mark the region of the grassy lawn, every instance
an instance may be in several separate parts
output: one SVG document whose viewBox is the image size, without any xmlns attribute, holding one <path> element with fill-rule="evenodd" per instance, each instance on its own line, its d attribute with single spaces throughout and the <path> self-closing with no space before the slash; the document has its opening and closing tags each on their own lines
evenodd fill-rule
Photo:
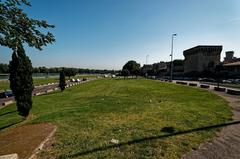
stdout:
<svg viewBox="0 0 240 159">
<path fill-rule="evenodd" d="M 59 77 L 51 77 L 47 78 L 33 78 L 33 82 L 35 86 L 36 84 L 36 86 L 41 84 L 45 84 L 59 82 Z M 10 89 L 10 88 L 9 84 L 10 85 L 8 80 L 3 80 L 1 81 L 0 82 L 0 90 L 6 90 Z M 79 76 L 71 77 L 72 78 L 76 78 L 74 79 L 81 78 L 93 78 L 97 76 L 93 75 L 80 75 Z M 66 80 L 68 80 L 68 77 L 66 77 Z"/>
<path fill-rule="evenodd" d="M 57 77 L 51 77 L 47 78 L 33 78 L 33 81 L 34 85 L 37 85 L 50 83 L 54 83 L 59 81 L 59 78 Z M 10 84 L 8 80 L 2 80 L 4 81 L 0 81 L 0 90 L 6 90 L 10 89 Z"/>
<path fill-rule="evenodd" d="M 170 127 L 174 131 L 182 131 L 225 122 L 231 120 L 231 113 L 226 101 L 219 97 L 207 91 L 174 84 L 142 79 L 136 80 L 102 79 L 69 88 L 62 92 L 56 92 L 46 95 L 38 96 L 33 98 L 33 108 L 29 119 L 22 124 L 49 122 L 54 123 L 59 127 L 55 135 L 55 141 L 50 151 L 40 152 L 40 158 L 152 158 L 166 158 L 170 159 L 179 158 L 185 153 L 197 148 L 200 144 L 213 136 L 216 130 L 208 130 L 175 136 L 171 136 L 152 140 L 145 140 L 128 145 L 106 149 L 102 151 L 93 151 L 81 156 L 81 153 L 97 148 L 111 145 L 111 139 L 117 139 L 121 142 L 126 142 L 151 137 L 168 134 L 168 132 L 161 131 L 162 128 Z M 0 128 L 21 119 L 16 114 L 16 112 L 8 113 L 15 110 L 15 103 L 0 110 Z"/>
</svg>

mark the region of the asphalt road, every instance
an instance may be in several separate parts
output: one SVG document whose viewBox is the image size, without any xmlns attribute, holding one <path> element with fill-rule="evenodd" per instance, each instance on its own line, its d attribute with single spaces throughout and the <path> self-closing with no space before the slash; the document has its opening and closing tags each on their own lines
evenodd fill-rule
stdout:
<svg viewBox="0 0 240 159">
<path fill-rule="evenodd" d="M 47 84 L 38 86 L 35 86 L 35 87 L 32 94 L 34 96 L 43 94 L 59 89 L 58 85 L 60 84 L 56 83 L 52 83 L 50 84 L 51 83 Z M 13 103 L 15 101 L 14 98 L 15 97 L 10 97 L 6 98 L 0 99 L 0 109 L 4 107 L 9 104 Z M 73 82 L 67 81 L 66 83 L 66 87 L 68 87 L 83 83 L 88 82 L 96 79 L 92 78 L 90 79 L 85 80 L 87 81 Z"/>
</svg>

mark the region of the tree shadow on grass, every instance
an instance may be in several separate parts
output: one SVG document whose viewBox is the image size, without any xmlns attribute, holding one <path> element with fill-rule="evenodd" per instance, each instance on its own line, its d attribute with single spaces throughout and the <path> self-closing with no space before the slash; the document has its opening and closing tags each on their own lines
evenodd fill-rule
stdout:
<svg viewBox="0 0 240 159">
<path fill-rule="evenodd" d="M 161 129 L 162 132 L 169 133 L 174 133 L 175 131 L 176 130 L 172 127 L 165 127 Z"/>
<path fill-rule="evenodd" d="M 62 91 L 60 90 L 54 90 L 54 91 L 46 93 L 47 92 L 42 92 L 43 94 L 37 96 L 44 96 L 56 94 L 62 93 Z M 64 91 L 63 90 L 63 92 L 64 92 Z"/>
<path fill-rule="evenodd" d="M 19 120 L 15 122 L 7 125 L 0 128 L 0 131 L 4 129 L 12 126 L 20 123 L 25 120 Z"/>
<path fill-rule="evenodd" d="M 17 112 L 17 110 L 12 111 L 8 112 L 1 114 L 0 113 L 0 117 L 10 114 Z"/>
<path fill-rule="evenodd" d="M 191 133 L 201 131 L 213 129 L 222 127 L 231 125 L 240 124 L 240 121 L 233 121 L 231 122 L 220 124 L 203 127 L 192 129 L 184 131 L 179 131 L 173 132 L 175 131 L 173 127 L 166 127 L 161 130 L 166 132 L 170 134 L 167 134 L 163 135 L 151 136 L 147 137 L 138 139 L 125 142 L 123 142 L 118 144 L 105 146 L 100 147 L 91 149 L 90 150 L 84 151 L 69 155 L 65 156 L 60 156 L 60 158 L 65 158 L 63 157 L 71 158 L 79 156 L 87 155 L 93 153 L 100 151 L 104 151 L 106 150 L 115 148 L 123 146 L 128 145 L 134 144 L 146 141 L 153 140 L 170 137 L 179 135 Z"/>
</svg>

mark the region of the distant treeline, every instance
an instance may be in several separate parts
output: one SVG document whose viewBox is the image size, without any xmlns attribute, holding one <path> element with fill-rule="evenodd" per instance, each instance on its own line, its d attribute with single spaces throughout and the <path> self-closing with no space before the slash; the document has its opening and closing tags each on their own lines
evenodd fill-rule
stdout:
<svg viewBox="0 0 240 159">
<path fill-rule="evenodd" d="M 9 73 L 9 68 L 8 64 L 4 64 L 0 63 L 0 73 Z"/>
<path fill-rule="evenodd" d="M 76 73 L 83 74 L 110 74 L 108 73 L 115 74 L 121 72 L 120 70 L 109 70 L 91 69 L 75 68 L 59 67 L 54 67 L 50 68 L 44 67 L 34 67 L 33 69 L 33 73 L 58 73 L 64 69 L 64 70 L 69 71 L 71 70 L 72 71 Z M 8 64 L 4 64 L 0 63 L 0 73 L 9 73 L 9 69 Z"/>
</svg>

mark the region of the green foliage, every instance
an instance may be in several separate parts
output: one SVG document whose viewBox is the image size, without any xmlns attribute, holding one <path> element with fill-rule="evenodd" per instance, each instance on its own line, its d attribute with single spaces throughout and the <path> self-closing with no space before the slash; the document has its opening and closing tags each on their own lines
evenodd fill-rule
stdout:
<svg viewBox="0 0 240 159">
<path fill-rule="evenodd" d="M 173 65 L 176 66 L 183 66 L 184 61 L 180 59 L 177 59 L 173 61 Z"/>
<path fill-rule="evenodd" d="M 75 76 L 77 73 L 77 69 L 73 68 L 65 68 L 64 71 L 65 75 L 69 77 L 70 79 L 71 76 Z"/>
<path fill-rule="evenodd" d="M 31 62 L 29 58 L 25 54 L 24 50 L 23 45 L 26 44 L 31 47 L 41 50 L 43 46 L 44 46 L 55 41 L 54 36 L 48 32 L 45 34 L 39 31 L 40 30 L 48 28 L 53 28 L 54 26 L 49 24 L 45 21 L 41 21 L 30 18 L 27 15 L 21 8 L 21 5 L 31 6 L 27 0 L 6 0 L 4 1 L 0 1 L 0 45 L 5 46 L 13 50 L 12 60 L 9 67 L 10 77 L 10 87 L 14 93 L 17 104 L 18 111 L 21 116 L 27 117 L 32 106 L 32 94 L 33 88 L 32 71 L 33 73 Z"/>
<path fill-rule="evenodd" d="M 123 69 L 121 73 L 122 75 L 122 76 L 126 77 L 130 75 L 130 73 L 127 69 Z"/>
<path fill-rule="evenodd" d="M 0 63 L 0 73 L 8 73 L 9 72 L 9 68 L 8 64 L 4 64 Z"/>
<path fill-rule="evenodd" d="M 26 4 L 24 5 L 30 6 L 30 3 L 26 0 L 5 0 L 4 2 L 0 1 L 0 45 L 8 47 L 14 50 L 18 45 L 19 44 L 27 43 L 30 47 L 34 47 L 40 50 L 42 49 L 42 46 L 46 46 L 49 43 L 51 43 L 55 41 L 54 37 L 51 33 L 47 32 L 46 34 L 40 32 L 39 29 L 47 28 L 51 28 L 55 27 L 53 25 L 49 25 L 46 21 L 41 20 L 41 21 L 33 19 L 28 17 L 26 13 L 25 14 L 21 8 L 20 9 L 21 4 Z"/>
<path fill-rule="evenodd" d="M 132 75 L 137 75 L 135 76 L 139 75 L 140 71 L 140 64 L 135 61 L 131 60 L 129 61 L 124 65 L 122 70 L 128 70 L 131 76 Z"/>
<path fill-rule="evenodd" d="M 60 74 L 59 82 L 59 86 L 62 92 L 63 91 L 64 91 L 66 84 L 64 71 L 61 71 Z"/>
<path fill-rule="evenodd" d="M 32 66 L 31 62 L 27 56 L 26 56 L 23 48 L 22 47 L 18 47 L 17 51 L 12 54 L 12 61 L 10 61 L 9 69 L 10 73 L 10 78 L 9 76 L 10 83 L 10 87 L 12 90 L 14 95 L 17 102 L 17 109 L 19 113 L 19 115 L 26 117 L 28 116 L 29 112 L 32 107 L 32 92 L 34 88 L 33 84 L 32 73 Z"/>
</svg>

